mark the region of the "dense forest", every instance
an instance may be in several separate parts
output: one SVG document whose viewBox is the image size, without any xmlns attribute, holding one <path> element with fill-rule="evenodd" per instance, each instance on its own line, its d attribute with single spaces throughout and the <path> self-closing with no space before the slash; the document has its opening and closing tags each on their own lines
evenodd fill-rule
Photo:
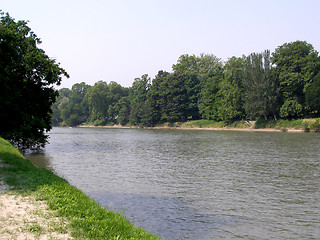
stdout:
<svg viewBox="0 0 320 240">
<path fill-rule="evenodd" d="M 219 121 L 229 121 L 243 119 L 255 120 L 260 119 L 288 119 L 310 117 L 319 117 L 320 111 L 320 58 L 318 53 L 311 44 L 304 41 L 297 41 L 281 45 L 272 54 L 269 50 L 259 53 L 255 53 L 238 58 L 233 56 L 224 62 L 214 55 L 201 54 L 200 56 L 190 55 L 182 55 L 172 67 L 172 73 L 160 70 L 153 80 L 147 74 L 135 79 L 131 87 L 126 88 L 113 81 L 109 83 L 100 80 L 91 86 L 83 82 L 73 85 L 71 90 L 66 88 L 60 89 L 58 98 L 53 107 L 53 125 L 59 125 L 76 126 L 83 123 L 99 125 L 127 124 L 141 126 L 153 126 L 160 123 L 204 119 Z"/>
</svg>

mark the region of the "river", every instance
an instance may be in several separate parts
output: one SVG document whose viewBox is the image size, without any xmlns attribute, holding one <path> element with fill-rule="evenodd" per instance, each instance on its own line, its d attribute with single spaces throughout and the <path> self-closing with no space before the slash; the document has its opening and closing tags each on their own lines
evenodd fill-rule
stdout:
<svg viewBox="0 0 320 240">
<path fill-rule="evenodd" d="M 320 133 L 284 133 L 184 130 L 116 129 L 90 128 L 52 128 L 49 141 L 43 153 L 30 155 L 31 160 L 38 165 L 52 170 L 108 209 L 120 212 L 136 225 L 140 226 L 166 240 L 189 239 L 320 239 Z"/>
</svg>

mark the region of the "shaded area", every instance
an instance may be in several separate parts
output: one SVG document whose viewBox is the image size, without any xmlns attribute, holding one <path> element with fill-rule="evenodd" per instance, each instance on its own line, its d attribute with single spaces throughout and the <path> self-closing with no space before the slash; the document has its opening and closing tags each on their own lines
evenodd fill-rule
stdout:
<svg viewBox="0 0 320 240">
<path fill-rule="evenodd" d="M 212 211 L 201 210 L 193 208 L 189 202 L 180 198 L 176 198 L 160 196 L 154 196 L 139 194 L 115 194 L 89 193 L 88 195 L 98 201 L 101 205 L 113 211 L 122 212 L 130 221 L 135 223 L 139 227 L 143 226 L 147 231 L 155 233 L 161 233 L 160 237 L 167 240 L 182 239 L 211 239 L 216 236 L 215 231 L 222 227 L 236 225 L 244 220 L 237 217 L 218 215 L 213 214 Z"/>
</svg>

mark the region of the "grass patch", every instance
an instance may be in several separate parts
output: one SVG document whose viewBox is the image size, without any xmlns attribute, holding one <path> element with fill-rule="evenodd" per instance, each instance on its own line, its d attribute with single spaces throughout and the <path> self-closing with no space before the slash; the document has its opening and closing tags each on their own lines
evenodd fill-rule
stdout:
<svg viewBox="0 0 320 240">
<path fill-rule="evenodd" d="M 291 120 L 285 119 L 281 119 L 276 121 L 274 120 L 267 120 L 261 119 L 257 120 L 254 126 L 254 128 L 258 129 L 265 128 L 272 128 L 279 129 L 284 131 L 288 129 L 302 129 L 306 131 L 319 131 L 320 129 L 320 119 L 318 118 L 316 119 L 289 119 Z"/>
<path fill-rule="evenodd" d="M 20 152 L 4 139 L 0 138 L 0 158 L 4 164 L 0 168 L 0 173 L 3 178 L 4 182 L 11 186 L 16 193 L 21 194 L 34 194 L 37 200 L 43 200 L 49 207 L 56 212 L 58 217 L 65 217 L 71 226 L 71 235 L 76 239 L 158 239 L 157 237 L 147 232 L 141 228 L 137 228 L 124 217 L 121 214 L 112 212 L 102 207 L 93 200 L 84 194 L 78 189 L 69 185 L 65 180 L 55 175 L 50 171 L 34 166 L 28 159 L 24 158 Z M 36 225 L 30 225 L 28 231 L 41 231 Z"/>
<path fill-rule="evenodd" d="M 309 131 L 311 130 L 316 132 L 320 132 L 320 118 L 315 118 L 317 119 L 304 119 L 303 123 L 305 131 Z"/>
<path fill-rule="evenodd" d="M 42 230 L 42 228 L 39 224 L 35 223 L 30 225 L 29 225 L 27 230 L 30 232 L 35 232 L 40 233 Z"/>
<path fill-rule="evenodd" d="M 114 123 L 113 122 L 102 119 L 98 119 L 100 120 L 90 121 L 85 123 L 84 125 L 101 126 L 114 126 Z"/>
<path fill-rule="evenodd" d="M 259 119 L 251 126 L 255 129 L 267 129 L 269 128 L 274 129 L 278 129 L 284 131 L 288 129 L 299 129 L 307 131 L 311 131 L 320 132 L 320 118 L 315 119 L 297 119 L 287 120 L 283 119 L 277 120 L 271 120 Z M 243 120 L 237 121 L 221 121 L 217 122 L 212 120 L 198 120 L 194 121 L 191 121 L 183 123 L 180 123 L 179 127 L 192 128 L 250 128 L 251 124 L 247 121 Z"/>
<path fill-rule="evenodd" d="M 191 121 L 181 124 L 181 127 L 192 128 L 224 128 L 228 127 L 233 128 L 249 128 L 250 126 L 245 120 L 235 121 L 221 121 L 205 120 L 194 120 L 196 121 Z"/>
<path fill-rule="evenodd" d="M 276 120 L 276 124 L 275 128 L 278 129 L 304 129 L 305 127 L 304 122 L 303 124 L 303 119 L 299 119 L 285 120 L 281 119 L 277 121 Z"/>
<path fill-rule="evenodd" d="M 255 129 L 270 128 L 276 128 L 277 121 L 273 120 L 258 119 L 255 123 L 253 127 Z"/>
</svg>

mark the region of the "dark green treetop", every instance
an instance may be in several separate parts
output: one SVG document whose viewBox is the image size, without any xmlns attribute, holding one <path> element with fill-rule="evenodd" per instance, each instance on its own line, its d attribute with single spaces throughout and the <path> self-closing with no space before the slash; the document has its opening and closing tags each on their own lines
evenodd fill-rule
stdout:
<svg viewBox="0 0 320 240">
<path fill-rule="evenodd" d="M 272 61 L 276 66 L 276 70 L 280 85 L 280 90 L 282 95 L 283 103 L 280 109 L 280 117 L 287 118 L 300 117 L 304 114 L 305 108 L 305 95 L 308 88 L 311 84 L 315 75 L 316 75 L 320 68 L 320 59 L 317 51 L 315 51 L 312 45 L 304 41 L 294 41 L 296 42 L 286 43 L 277 48 L 272 55 Z"/>
</svg>

